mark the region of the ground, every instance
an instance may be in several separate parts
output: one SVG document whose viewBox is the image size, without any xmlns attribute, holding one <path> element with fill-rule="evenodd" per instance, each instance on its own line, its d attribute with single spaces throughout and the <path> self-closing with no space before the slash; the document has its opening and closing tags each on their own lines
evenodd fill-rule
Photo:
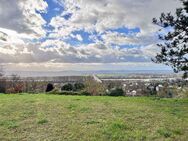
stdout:
<svg viewBox="0 0 188 141">
<path fill-rule="evenodd" d="M 74 96 L 67 96 L 47 95 L 43 94 L 37 95 L 29 95 L 25 94 L 21 95 L 8 95 L 0 94 L 0 140 L 5 141 L 18 141 L 22 140 L 33 141 L 43 140 L 50 141 L 122 141 L 131 140 L 129 141 L 142 140 L 163 140 L 186 141 L 188 137 L 188 99 L 163 99 L 143 97 L 139 97 L 135 98 L 131 97 L 96 97 Z"/>
</svg>

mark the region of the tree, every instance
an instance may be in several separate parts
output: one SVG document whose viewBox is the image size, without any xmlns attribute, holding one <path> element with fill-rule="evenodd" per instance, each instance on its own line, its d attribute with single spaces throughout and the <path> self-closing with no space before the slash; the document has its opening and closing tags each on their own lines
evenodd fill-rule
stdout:
<svg viewBox="0 0 188 141">
<path fill-rule="evenodd" d="M 89 94 L 93 96 L 97 96 L 106 95 L 106 86 L 102 84 L 97 81 L 96 81 L 93 79 L 87 79 L 84 84 L 85 86 L 85 90 L 84 88 L 85 93 Z"/>
<path fill-rule="evenodd" d="M 6 78 L 4 76 L 4 66 L 0 64 L 0 93 L 5 93 L 6 91 Z"/>
<path fill-rule="evenodd" d="M 108 95 L 111 96 L 124 96 L 124 92 L 122 88 L 115 88 L 113 89 L 112 89 Z"/>
<path fill-rule="evenodd" d="M 162 13 L 159 19 L 153 18 L 153 23 L 163 28 L 158 31 L 160 31 L 163 29 L 170 29 L 173 31 L 169 31 L 167 34 L 159 35 L 159 39 L 163 42 L 157 45 L 161 48 L 161 52 L 157 54 L 155 58 L 151 60 L 157 63 L 162 63 L 164 64 L 172 67 L 176 73 L 180 72 L 184 72 L 184 78 L 188 77 L 188 0 L 181 0 L 182 4 L 183 4 L 183 8 L 180 8 L 176 9 L 176 12 L 174 16 L 170 13 L 164 14 L 166 13 Z"/>
<path fill-rule="evenodd" d="M 65 84 L 64 86 L 62 86 L 61 90 L 64 91 L 73 91 L 74 89 L 73 85 L 70 83 Z"/>
<path fill-rule="evenodd" d="M 82 90 L 86 87 L 85 86 L 83 83 L 75 83 L 74 85 L 74 89 L 77 91 Z"/>
<path fill-rule="evenodd" d="M 53 84 L 49 83 L 47 85 L 46 92 L 49 92 L 53 90 L 54 88 Z"/>
<path fill-rule="evenodd" d="M 4 66 L 2 65 L 0 65 L 0 77 L 3 77 L 4 75 Z"/>
<path fill-rule="evenodd" d="M 7 83 L 9 83 L 7 87 L 6 93 L 22 93 L 24 88 L 24 86 L 23 82 L 20 77 L 20 76 L 16 74 L 12 74 L 10 78 L 10 81 Z"/>
</svg>

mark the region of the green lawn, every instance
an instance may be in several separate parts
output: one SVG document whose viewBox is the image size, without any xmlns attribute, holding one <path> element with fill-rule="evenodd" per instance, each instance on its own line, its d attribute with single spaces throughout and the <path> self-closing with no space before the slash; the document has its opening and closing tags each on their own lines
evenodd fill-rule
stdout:
<svg viewBox="0 0 188 141">
<path fill-rule="evenodd" d="M 95 97 L 73 96 L 67 96 L 47 95 L 43 94 L 39 95 L 2 95 L 0 97 L 0 140 L 5 141 L 9 140 L 12 141 L 16 140 L 21 141 L 21 140 L 28 141 L 73 141 L 124 141 L 128 140 L 132 141 L 139 140 L 163 140 L 186 141 L 188 138 L 188 99 L 160 99 L 141 97 L 136 98 L 130 97 Z"/>
</svg>

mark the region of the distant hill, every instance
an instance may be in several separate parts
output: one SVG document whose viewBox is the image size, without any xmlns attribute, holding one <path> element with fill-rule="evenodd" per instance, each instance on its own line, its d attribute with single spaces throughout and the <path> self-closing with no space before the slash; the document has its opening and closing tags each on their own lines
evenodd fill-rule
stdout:
<svg viewBox="0 0 188 141">
<path fill-rule="evenodd" d="M 47 77 L 60 76 L 77 76 L 94 75 L 92 74 L 101 75 L 118 75 L 120 76 L 130 74 L 162 74 L 173 74 L 173 71 L 169 70 L 106 70 L 90 71 L 75 71 L 72 70 L 68 71 L 13 71 L 15 72 L 10 71 L 6 72 L 6 75 L 17 74 L 22 77 L 42 77 L 49 76 Z"/>
</svg>

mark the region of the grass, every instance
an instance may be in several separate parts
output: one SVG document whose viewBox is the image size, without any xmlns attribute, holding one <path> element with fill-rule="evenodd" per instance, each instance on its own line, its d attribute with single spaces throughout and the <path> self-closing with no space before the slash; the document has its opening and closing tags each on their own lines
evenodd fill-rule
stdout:
<svg viewBox="0 0 188 141">
<path fill-rule="evenodd" d="M 17 141 L 24 140 L 31 141 L 35 140 L 60 141 L 117 141 L 154 140 L 159 141 L 163 140 L 172 141 L 186 141 L 188 137 L 188 99 L 159 99 L 144 97 L 96 97 L 74 96 L 69 96 L 47 95 L 43 94 L 39 95 L 0 95 L 0 140 L 7 141 Z"/>
</svg>

